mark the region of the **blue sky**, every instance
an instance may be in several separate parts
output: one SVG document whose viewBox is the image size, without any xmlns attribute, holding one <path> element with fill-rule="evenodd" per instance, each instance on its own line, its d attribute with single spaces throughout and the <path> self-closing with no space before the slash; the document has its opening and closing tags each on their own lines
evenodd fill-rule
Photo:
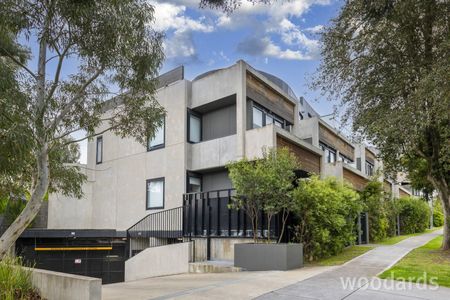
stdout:
<svg viewBox="0 0 450 300">
<path fill-rule="evenodd" d="M 307 86 L 320 63 L 320 46 L 318 32 L 329 23 L 330 19 L 338 14 L 342 1 L 334 0 L 304 0 L 276 1 L 271 5 L 254 4 L 243 0 L 241 7 L 229 15 L 217 10 L 199 9 L 197 0 L 152 0 L 155 10 L 155 23 L 151 25 L 158 30 L 164 31 L 166 35 L 164 43 L 166 58 L 162 72 L 167 71 L 181 64 L 185 65 L 185 75 L 188 80 L 205 71 L 230 65 L 242 58 L 254 67 L 276 75 L 286 81 L 298 96 L 304 96 L 321 115 L 332 113 L 334 104 L 322 98 L 318 92 L 312 90 Z"/>
</svg>

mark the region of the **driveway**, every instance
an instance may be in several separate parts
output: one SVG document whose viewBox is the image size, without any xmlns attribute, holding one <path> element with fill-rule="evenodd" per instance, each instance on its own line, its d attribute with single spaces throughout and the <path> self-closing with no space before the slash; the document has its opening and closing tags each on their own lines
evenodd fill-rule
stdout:
<svg viewBox="0 0 450 300">
<path fill-rule="evenodd" d="M 104 285 L 102 291 L 103 299 L 108 300 L 126 299 L 130 300 L 149 299 L 243 299 L 302 299 L 306 300 L 317 299 L 398 299 L 402 300 L 423 299 L 450 299 L 450 289 L 442 288 L 435 290 L 423 290 L 423 286 L 411 284 L 404 287 L 399 285 L 397 281 L 381 280 L 374 278 L 377 274 L 388 268 L 413 249 L 419 247 L 440 234 L 440 231 L 410 238 L 392 246 L 381 246 L 341 266 L 333 267 L 310 267 L 284 272 L 280 271 L 260 272 L 213 273 L 205 274 L 184 274 L 153 278 L 122 283 Z M 368 284 L 367 280 L 374 280 Z"/>
<path fill-rule="evenodd" d="M 409 238 L 391 246 L 380 246 L 349 262 L 338 268 L 271 292 L 257 298 L 261 300 L 275 299 L 273 300 L 290 299 L 300 300 L 323 299 L 329 300 L 346 299 L 351 300 L 360 299 L 430 299 L 436 300 L 443 299 L 450 300 L 450 289 L 446 288 L 439 288 L 431 290 L 430 286 L 405 283 L 389 280 L 382 280 L 375 277 L 378 274 L 389 268 L 404 256 L 412 250 L 425 244 L 443 232 L 439 231 Z"/>
</svg>

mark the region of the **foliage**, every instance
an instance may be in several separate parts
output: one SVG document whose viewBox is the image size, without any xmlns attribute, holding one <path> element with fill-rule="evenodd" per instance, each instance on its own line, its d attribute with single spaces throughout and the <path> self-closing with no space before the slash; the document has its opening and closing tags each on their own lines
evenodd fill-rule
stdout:
<svg viewBox="0 0 450 300">
<path fill-rule="evenodd" d="M 32 285 L 31 278 L 32 270 L 23 267 L 24 265 L 21 259 L 17 258 L 5 257 L 0 262 L 0 299 L 9 300 L 13 300 L 40 299 L 38 292 L 34 289 Z"/>
<path fill-rule="evenodd" d="M 441 201 L 438 199 L 434 199 L 433 202 L 433 226 L 436 227 L 440 227 L 444 225 L 444 216 Z"/>
<path fill-rule="evenodd" d="M 345 119 L 352 122 L 355 130 L 363 134 L 379 149 L 384 168 L 392 173 L 399 171 L 425 170 L 426 178 L 440 194 L 446 217 L 450 217 L 450 128 L 450 82 L 449 78 L 450 60 L 450 24 L 447 19 L 450 14 L 450 1 L 426 0 L 391 1 L 379 0 L 356 0 L 345 2 L 339 14 L 323 34 L 322 63 L 315 84 L 333 99 L 339 98 L 346 109 Z M 450 248 L 450 221 L 445 229 L 444 248 Z M 405 158 L 409 165 L 404 165 Z"/>
<path fill-rule="evenodd" d="M 358 193 L 353 190 L 352 187 L 333 178 L 327 178 L 323 180 L 316 176 L 314 176 L 308 179 L 300 180 L 298 186 L 293 193 L 293 198 L 294 206 L 292 209 L 295 215 L 296 223 L 294 229 L 295 241 L 303 243 L 304 249 L 304 254 L 306 259 L 311 261 L 319 258 L 334 255 L 340 252 L 347 246 L 354 244 L 356 237 L 356 220 L 363 208 Z"/>
<path fill-rule="evenodd" d="M 399 212 L 400 226 L 400 230 L 401 234 L 410 234 L 414 233 L 425 232 L 429 226 L 430 220 L 430 211 L 429 207 L 425 201 L 421 199 L 414 197 L 401 197 L 398 201 Z"/>
<path fill-rule="evenodd" d="M 36 215 L 46 193 L 57 191 L 67 195 L 81 197 L 81 184 L 86 179 L 76 164 L 78 153 L 76 142 L 110 131 L 121 137 L 132 137 L 144 145 L 162 123 L 164 110 L 155 99 L 156 78 L 163 59 L 162 44 L 162 34 L 151 29 L 154 9 L 146 0 L 54 1 L 40 0 L 26 1 L 5 0 L 0 2 L 0 167 L 0 195 L 22 195 L 29 191 L 31 197 L 20 216 L 3 234 L 0 244 L 0 257 L 4 255 L 9 247 Z M 84 131 L 87 135 L 79 140 L 70 139 L 71 133 Z M 35 60 L 31 61 L 31 48 L 35 49 Z"/>
<path fill-rule="evenodd" d="M 262 158 L 251 160 L 245 158 L 239 161 L 229 163 L 227 166 L 230 178 L 236 191 L 236 195 L 233 199 L 233 206 L 237 208 L 243 208 L 251 220 L 252 224 L 254 242 L 257 242 L 258 216 L 260 211 L 264 211 L 267 217 L 267 221 L 268 227 L 273 216 L 283 211 L 283 222 L 288 214 L 292 199 L 291 194 L 295 177 L 294 171 L 298 168 L 298 163 L 294 155 L 290 153 L 287 149 L 270 149 L 262 148 Z M 270 242 L 270 226 L 268 229 L 268 239 Z"/>
<path fill-rule="evenodd" d="M 450 256 L 448 251 L 444 252 L 439 250 L 441 244 L 443 239 L 440 235 L 423 246 L 413 250 L 395 265 L 391 268 L 382 273 L 379 277 L 385 279 L 392 279 L 405 280 L 413 282 L 417 282 L 421 284 L 426 283 L 430 284 L 431 283 L 441 286 L 450 287 Z M 429 281 L 434 278 L 433 282 Z M 426 279 L 424 276 L 426 273 Z"/>
<path fill-rule="evenodd" d="M 369 241 L 374 242 L 380 241 L 395 234 L 395 230 L 397 214 L 394 201 L 390 199 L 390 195 L 385 195 L 383 188 L 383 183 L 375 178 L 373 178 L 360 193 L 361 200 L 367 210 L 369 219 Z"/>
</svg>

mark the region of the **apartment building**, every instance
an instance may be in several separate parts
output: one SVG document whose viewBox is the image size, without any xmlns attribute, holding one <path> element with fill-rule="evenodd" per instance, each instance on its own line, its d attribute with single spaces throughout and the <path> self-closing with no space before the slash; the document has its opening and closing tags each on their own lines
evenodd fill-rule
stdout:
<svg viewBox="0 0 450 300">
<path fill-rule="evenodd" d="M 145 147 L 132 139 L 123 139 L 107 132 L 88 142 L 88 160 L 83 169 L 88 178 L 83 187 L 84 199 L 72 199 L 59 194 L 52 194 L 48 203 L 47 229 L 43 230 L 28 230 L 18 243 L 18 251 L 41 262 L 43 267 L 48 267 L 48 261 L 56 254 L 50 250 L 38 253 L 34 250 L 43 244 L 57 246 L 59 255 L 70 258 L 65 265 L 49 266 L 61 271 L 78 272 L 77 266 L 70 260 L 81 261 L 80 251 L 68 256 L 64 246 L 83 245 L 87 261 L 90 251 L 104 244 L 105 255 L 100 255 L 98 264 L 108 262 L 108 270 L 94 272 L 80 266 L 79 274 L 103 277 L 105 283 L 123 280 L 123 263 L 127 256 L 135 254 L 130 247 L 131 231 L 141 235 L 145 230 L 134 230 L 142 223 L 151 224 L 159 232 L 185 232 L 185 212 L 179 214 L 177 210 L 188 202 L 194 206 L 191 217 L 200 223 L 194 226 L 194 235 L 199 240 L 197 250 L 204 248 L 205 253 L 195 253 L 195 257 L 228 259 L 233 242 L 246 241 L 245 217 L 232 214 L 227 207 L 232 188 L 225 166 L 228 162 L 241 159 L 261 157 L 263 147 L 286 147 L 296 154 L 301 164 L 298 176 L 303 177 L 319 173 L 321 177 L 332 176 L 348 181 L 357 190 L 362 190 L 374 172 L 382 167 L 375 150 L 362 144 L 354 144 L 344 135 L 324 121 L 304 98 L 296 96 L 290 87 L 282 79 L 254 68 L 241 60 L 231 66 L 204 73 L 191 80 L 184 79 L 184 68 L 180 67 L 160 76 L 156 99 L 167 110 L 163 125 Z M 206 224 L 213 222 L 216 238 L 212 245 L 202 246 L 200 239 L 212 229 L 205 230 Z M 205 209 L 210 207 L 211 194 L 216 195 L 217 203 L 212 214 L 217 215 L 217 219 L 207 221 Z M 404 190 L 382 177 L 386 190 L 398 195 Z M 146 236 L 137 253 L 150 245 L 149 239 L 162 240 L 162 236 Z M 105 114 L 112 113 L 117 102 L 113 100 L 105 104 Z M 174 235 L 164 239 L 170 242 L 181 236 Z M 228 238 L 226 242 L 221 241 L 221 237 Z"/>
</svg>

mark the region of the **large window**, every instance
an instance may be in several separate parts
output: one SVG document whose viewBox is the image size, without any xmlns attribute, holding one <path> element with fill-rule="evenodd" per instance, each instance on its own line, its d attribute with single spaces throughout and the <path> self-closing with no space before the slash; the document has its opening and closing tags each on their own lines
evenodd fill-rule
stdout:
<svg viewBox="0 0 450 300">
<path fill-rule="evenodd" d="M 325 156 L 326 162 L 331 163 L 337 162 L 336 161 L 336 150 L 322 143 L 320 143 L 320 148 L 325 152 Z"/>
<path fill-rule="evenodd" d="M 164 178 L 156 178 L 154 179 L 150 179 L 146 181 L 146 209 L 163 209 L 164 207 L 164 192 L 165 188 L 164 186 L 165 182 Z"/>
<path fill-rule="evenodd" d="M 161 148 L 163 148 L 165 144 L 165 120 L 164 118 L 162 125 L 156 129 L 155 134 L 153 138 L 148 140 L 147 149 L 149 151 Z"/>
<path fill-rule="evenodd" d="M 252 123 L 252 128 L 260 128 L 270 124 L 274 124 L 279 127 L 282 128 L 286 128 L 286 126 L 290 125 L 290 124 L 280 117 L 265 109 L 259 106 L 254 105 L 252 108 L 252 119 L 253 119 Z"/>
<path fill-rule="evenodd" d="M 365 165 L 365 172 L 367 176 L 372 176 L 374 172 L 374 164 L 373 164 L 370 162 L 366 160 Z"/>
<path fill-rule="evenodd" d="M 102 136 L 98 136 L 96 142 L 96 164 L 101 164 L 103 159 L 103 140 Z"/>
<path fill-rule="evenodd" d="M 202 135 L 201 128 L 202 124 L 201 123 L 201 117 L 198 115 L 191 112 L 189 112 L 188 117 L 188 142 L 193 143 L 197 143 L 201 141 L 201 133 Z"/>
</svg>

